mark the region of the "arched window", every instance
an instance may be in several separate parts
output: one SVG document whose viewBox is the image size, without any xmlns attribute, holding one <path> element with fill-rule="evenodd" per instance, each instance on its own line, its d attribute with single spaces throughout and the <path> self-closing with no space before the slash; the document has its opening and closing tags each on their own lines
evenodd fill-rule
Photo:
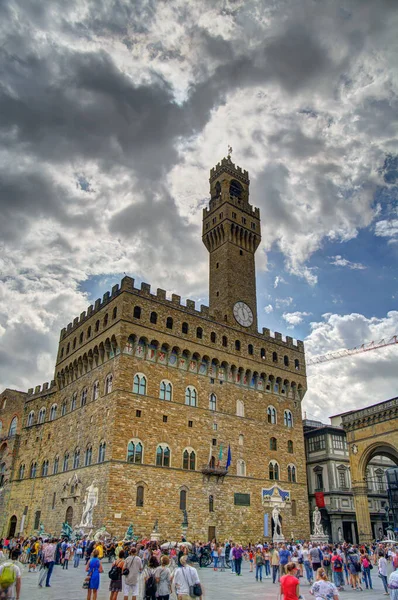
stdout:
<svg viewBox="0 0 398 600">
<path fill-rule="evenodd" d="M 196 407 L 197 405 L 197 391 L 192 385 L 186 387 L 185 394 L 185 403 L 186 405 Z"/>
<path fill-rule="evenodd" d="M 288 453 L 293 453 L 293 442 L 292 440 L 288 440 L 287 445 L 287 449 Z"/>
<path fill-rule="evenodd" d="M 81 395 L 81 405 L 82 407 L 86 405 L 87 401 L 87 387 L 83 388 Z"/>
<path fill-rule="evenodd" d="M 248 346 L 248 353 L 249 355 L 253 355 L 254 351 L 253 346 L 254 345 L 250 344 Z"/>
<path fill-rule="evenodd" d="M 284 366 L 287 366 L 288 368 L 289 364 L 289 359 L 287 355 L 285 355 L 284 358 Z"/>
<path fill-rule="evenodd" d="M 61 416 L 65 416 L 65 415 L 67 411 L 67 403 L 68 402 L 64 401 L 61 406 Z"/>
<path fill-rule="evenodd" d="M 137 319 L 140 319 L 141 317 L 141 307 L 139 306 L 135 306 L 133 312 L 133 317 Z"/>
<path fill-rule="evenodd" d="M 265 348 L 261 348 L 260 355 L 261 358 L 264 359 L 266 358 L 266 353 Z"/>
<path fill-rule="evenodd" d="M 37 464 L 36 462 L 32 462 L 30 469 L 30 478 L 35 478 L 36 476 L 37 468 Z"/>
<path fill-rule="evenodd" d="M 227 347 L 228 343 L 228 340 L 226 336 L 223 336 L 222 339 L 222 345 L 223 347 Z"/>
<path fill-rule="evenodd" d="M 242 198 L 243 187 L 242 186 L 237 180 L 231 180 L 230 184 L 229 191 L 230 196 L 240 199 Z"/>
<path fill-rule="evenodd" d="M 245 435 L 241 434 L 239 436 L 239 445 L 242 446 L 244 445 L 244 436 Z"/>
<path fill-rule="evenodd" d="M 189 329 L 188 324 L 187 322 L 183 322 L 182 325 L 182 333 L 184 334 L 188 334 Z"/>
<path fill-rule="evenodd" d="M 159 444 L 156 451 L 156 464 L 157 466 L 168 467 L 170 466 L 170 451 L 169 447 L 165 444 Z"/>
<path fill-rule="evenodd" d="M 102 463 L 105 462 L 106 448 L 106 442 L 101 442 L 99 446 L 98 461 L 98 463 Z"/>
<path fill-rule="evenodd" d="M 270 450 L 276 451 L 277 449 L 277 439 L 275 437 L 271 437 L 270 440 Z"/>
<path fill-rule="evenodd" d="M 85 456 L 85 466 L 87 466 L 91 465 L 92 461 L 92 447 L 93 446 L 89 445 L 86 447 Z"/>
<path fill-rule="evenodd" d="M 173 321 L 172 317 L 167 317 L 166 322 L 166 328 L 171 329 L 173 328 Z"/>
<path fill-rule="evenodd" d="M 57 404 L 53 404 L 50 410 L 50 421 L 52 421 L 56 419 L 57 409 Z"/>
<path fill-rule="evenodd" d="M 94 400 L 98 399 L 99 395 L 99 382 L 98 380 L 94 382 L 93 387 L 92 399 Z"/>
<path fill-rule="evenodd" d="M 294 427 L 293 426 L 293 418 L 292 414 L 290 410 L 285 410 L 284 413 L 284 425 L 290 428 Z"/>
<path fill-rule="evenodd" d="M 203 329 L 201 327 L 197 327 L 196 333 L 196 337 L 199 339 L 202 339 L 203 337 Z"/>
<path fill-rule="evenodd" d="M 183 469 L 188 470 L 195 470 L 196 466 L 196 455 L 194 450 L 190 448 L 188 448 L 184 450 L 183 455 Z"/>
<path fill-rule="evenodd" d="M 212 343 L 215 343 L 216 341 L 216 334 L 215 332 L 211 332 L 210 339 Z"/>
<path fill-rule="evenodd" d="M 63 472 L 67 471 L 69 467 L 69 453 L 66 452 L 64 455 L 63 466 Z"/>
<path fill-rule="evenodd" d="M 271 480 L 278 481 L 279 479 L 279 466 L 277 462 L 275 461 L 270 461 L 269 466 L 269 479 Z"/>
<path fill-rule="evenodd" d="M 66 354 L 68 354 L 70 350 L 70 343 L 68 342 L 66 349 Z"/>
<path fill-rule="evenodd" d="M 108 323 L 108 313 L 106 313 L 104 317 L 103 324 L 104 327 L 106 327 Z"/>
<path fill-rule="evenodd" d="M 236 412 L 237 416 L 244 417 L 245 413 L 244 405 L 243 401 L 239 400 L 237 400 L 236 407 Z"/>
<path fill-rule="evenodd" d="M 116 319 L 117 315 L 117 307 L 114 307 L 112 314 L 112 318 L 113 320 Z"/>
<path fill-rule="evenodd" d="M 213 392 L 209 397 L 209 409 L 215 411 L 217 408 L 217 399 L 215 394 Z"/>
<path fill-rule="evenodd" d="M 162 380 L 160 384 L 160 391 L 159 395 L 160 399 L 170 401 L 172 400 L 172 385 L 170 381 L 166 380 Z"/>
<path fill-rule="evenodd" d="M 82 344 L 83 342 L 84 332 L 81 332 L 79 338 L 79 343 Z"/>
<path fill-rule="evenodd" d="M 278 362 L 278 356 L 276 352 L 273 352 L 272 356 L 272 360 L 275 364 L 276 363 Z"/>
<path fill-rule="evenodd" d="M 145 375 L 141 373 L 137 373 L 134 377 L 133 389 L 133 393 L 139 394 L 142 395 L 146 395 L 147 381 L 146 377 Z"/>
<path fill-rule="evenodd" d="M 240 351 L 241 347 L 241 344 L 239 340 L 236 340 L 235 343 L 235 349 L 236 351 Z"/>
<path fill-rule="evenodd" d="M 296 500 L 292 500 L 291 502 L 291 506 L 292 516 L 297 516 L 297 511 Z"/>
<path fill-rule="evenodd" d="M 42 464 L 41 475 L 42 477 L 46 477 L 48 474 L 48 464 L 49 466 L 48 460 L 45 460 Z"/>
<path fill-rule="evenodd" d="M 291 482 L 295 483 L 296 481 L 296 467 L 293 465 L 288 465 L 288 481 Z"/>
<path fill-rule="evenodd" d="M 134 439 L 129 442 L 127 452 L 127 462 L 135 464 L 142 464 L 143 460 L 143 446 L 141 441 L 137 439 Z"/>
<path fill-rule="evenodd" d="M 27 423 L 27 427 L 29 427 L 33 425 L 34 421 L 34 411 L 31 411 L 28 416 Z"/>
<path fill-rule="evenodd" d="M 61 350 L 60 354 L 60 358 L 62 359 L 64 354 L 64 347 L 62 347 Z"/>
<path fill-rule="evenodd" d="M 140 485 L 138 487 L 137 485 L 136 498 L 136 506 L 139 507 L 143 507 L 144 505 L 144 486 Z"/>
<path fill-rule="evenodd" d="M 76 343 L 77 341 L 76 336 L 73 340 L 73 349 L 77 348 L 76 347 Z"/>
<path fill-rule="evenodd" d="M 21 464 L 19 470 L 19 477 L 18 477 L 20 480 L 24 478 L 25 470 L 25 464 Z"/>
<path fill-rule="evenodd" d="M 237 462 L 237 475 L 240 476 L 246 476 L 246 465 L 244 460 L 240 459 L 238 459 Z"/>
<path fill-rule="evenodd" d="M 4 486 L 5 482 L 5 475 L 6 465 L 4 462 L 0 464 L 0 488 L 2 488 Z"/>
<path fill-rule="evenodd" d="M 112 392 L 113 382 L 113 376 L 112 374 L 108 374 L 105 381 L 105 395 L 110 393 Z"/>
<path fill-rule="evenodd" d="M 53 470 L 53 474 L 57 474 L 59 469 L 59 456 L 56 456 L 54 460 Z"/>
<path fill-rule="evenodd" d="M 72 397 L 71 406 L 71 411 L 75 410 L 77 401 L 77 392 L 75 392 Z"/>
<path fill-rule="evenodd" d="M 186 510 L 187 502 L 187 491 L 183 489 L 184 490 L 180 490 L 180 501 L 179 506 L 180 510 Z"/>
<path fill-rule="evenodd" d="M 43 407 L 42 407 L 39 412 L 38 418 L 38 422 L 39 424 L 43 424 L 45 420 L 46 409 Z"/>
<path fill-rule="evenodd" d="M 213 495 L 209 495 L 209 512 L 214 512 L 214 497 Z"/>
<path fill-rule="evenodd" d="M 153 311 L 152 313 L 151 311 L 150 318 L 150 323 L 155 324 L 157 323 L 157 313 Z"/>
<path fill-rule="evenodd" d="M 100 325 L 100 321 L 98 320 L 97 319 L 95 326 L 95 332 L 98 332 L 99 330 Z"/>
<path fill-rule="evenodd" d="M 80 460 L 80 451 L 79 449 L 75 449 L 73 461 L 73 469 L 75 469 L 79 468 Z"/>
<path fill-rule="evenodd" d="M 267 411 L 267 419 L 269 424 L 276 424 L 277 422 L 277 414 L 276 409 L 272 406 L 268 406 Z"/>
<path fill-rule="evenodd" d="M 91 326 L 89 326 L 87 330 L 87 338 L 88 340 L 91 336 Z"/>
<path fill-rule="evenodd" d="M 299 360 L 297 359 L 295 359 L 294 364 L 296 370 L 299 370 L 300 369 Z"/>
</svg>

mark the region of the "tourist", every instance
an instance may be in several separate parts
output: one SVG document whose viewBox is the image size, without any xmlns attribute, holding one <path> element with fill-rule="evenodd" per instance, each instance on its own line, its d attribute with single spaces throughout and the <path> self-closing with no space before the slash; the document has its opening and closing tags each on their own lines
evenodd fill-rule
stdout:
<svg viewBox="0 0 398 600">
<path fill-rule="evenodd" d="M 43 568 L 42 572 L 39 577 L 39 581 L 38 583 L 39 587 L 42 587 L 45 578 L 46 583 L 46 587 L 50 587 L 50 581 L 52 574 L 55 562 L 56 542 L 53 538 L 47 541 L 49 542 L 43 544 L 42 551 L 42 564 Z"/>
<path fill-rule="evenodd" d="M 256 581 L 260 580 L 261 583 L 262 581 L 262 573 L 264 561 L 262 553 L 260 548 L 258 546 L 256 551 L 255 558 L 255 567 L 256 565 L 255 577 Z"/>
<path fill-rule="evenodd" d="M 178 600 L 190 600 L 190 587 L 196 584 L 200 585 L 200 581 L 198 575 L 197 570 L 191 566 L 187 565 L 187 557 L 183 556 L 181 559 L 181 566 L 176 569 L 173 580 Z M 202 596 L 197 597 L 200 599 Z"/>
<path fill-rule="evenodd" d="M 317 570 L 316 575 L 316 580 L 312 586 L 310 593 L 315 596 L 315 600 L 322 600 L 326 599 L 331 600 L 339 600 L 339 595 L 336 586 L 332 582 L 328 581 L 328 578 L 325 569 L 322 567 Z"/>
<path fill-rule="evenodd" d="M 171 592 L 171 572 L 169 566 L 169 557 L 165 555 L 160 558 L 160 566 L 157 570 L 156 576 L 157 590 L 157 600 L 169 600 Z"/>
<path fill-rule="evenodd" d="M 86 573 L 87 571 L 90 578 L 89 585 L 87 592 L 87 600 L 91 600 L 91 595 L 93 595 L 93 600 L 97 600 L 97 594 L 100 583 L 100 575 L 103 571 L 102 565 L 98 557 L 98 550 L 94 549 L 92 558 L 89 561 L 86 567 Z"/>
<path fill-rule="evenodd" d="M 296 575 L 297 574 L 297 570 L 296 566 L 293 562 L 289 562 L 286 566 L 286 573 L 280 577 L 280 595 L 281 599 L 286 600 L 298 600 L 300 595 L 299 588 L 299 580 Z"/>
<path fill-rule="evenodd" d="M 291 557 L 291 552 L 287 549 L 285 544 L 284 543 L 279 551 L 279 559 L 280 577 L 285 574 L 287 573 L 286 569 L 287 565 L 290 561 Z"/>
<path fill-rule="evenodd" d="M 249 572 L 253 572 L 254 564 L 254 553 L 252 548 L 250 547 L 248 551 L 248 557 L 250 565 Z"/>
<path fill-rule="evenodd" d="M 74 568 L 78 568 L 79 567 L 80 559 L 81 558 L 83 554 L 83 550 L 81 542 L 80 542 L 75 545 L 74 558 Z"/>
<path fill-rule="evenodd" d="M 225 571 L 225 559 L 226 551 L 225 544 L 223 543 L 219 545 L 218 553 L 219 555 L 219 559 L 218 563 L 220 568 L 220 571 Z"/>
<path fill-rule="evenodd" d="M 0 564 L 0 578 L 1 598 L 5 598 L 8 600 L 19 600 L 21 591 L 21 571 L 17 563 L 19 556 L 19 552 L 11 549 L 9 559 Z"/>
<path fill-rule="evenodd" d="M 126 558 L 125 563 L 125 570 L 130 571 L 123 578 L 123 588 L 124 600 L 128 600 L 129 595 L 132 594 L 132 600 L 136 600 L 139 592 L 139 574 L 141 573 L 143 566 L 141 559 L 137 554 L 137 550 L 135 547 L 131 547 L 130 551 L 130 555 Z M 119 556 L 120 549 L 118 553 Z"/>
<path fill-rule="evenodd" d="M 117 600 L 118 593 L 122 590 L 122 576 L 124 568 L 124 558 L 125 554 L 123 549 L 119 553 L 119 557 L 114 561 L 111 568 L 109 572 L 109 576 L 111 579 L 109 587 L 110 595 L 110 600 Z"/>
<path fill-rule="evenodd" d="M 398 560 L 397 562 L 397 567 L 393 562 L 393 567 L 394 565 L 395 569 L 390 575 L 388 582 L 388 588 L 390 591 L 390 596 L 391 600 L 398 600 Z M 397 551 L 396 556 L 398 555 Z"/>
<path fill-rule="evenodd" d="M 218 567 L 218 562 L 219 558 L 218 551 L 218 544 L 214 544 L 212 549 L 213 567 L 214 571 L 217 571 Z"/>
<path fill-rule="evenodd" d="M 147 567 L 145 567 L 144 574 L 144 600 L 156 600 L 157 588 L 156 579 L 157 571 L 159 566 L 159 562 L 155 556 L 150 556 Z M 180 559 L 181 561 L 187 558 L 183 555 Z"/>
<path fill-rule="evenodd" d="M 268 546 L 264 546 L 263 551 L 263 555 L 265 571 L 265 577 L 266 579 L 271 577 L 271 571 L 270 562 L 271 556 L 269 551 Z"/>
<path fill-rule="evenodd" d="M 236 574 L 235 561 L 234 553 L 235 543 L 232 542 L 230 548 L 230 558 L 231 572 L 232 574 Z"/>
<path fill-rule="evenodd" d="M 271 551 L 271 558 L 272 574 L 273 584 L 277 583 L 276 582 L 276 578 L 277 579 L 279 583 L 280 576 L 279 578 L 279 552 L 278 550 L 275 546 Z"/>
<path fill-rule="evenodd" d="M 303 562 L 306 573 L 306 577 L 309 584 L 311 585 L 313 581 L 313 574 L 310 557 L 310 553 L 307 544 L 304 544 L 302 550 Z"/>
<path fill-rule="evenodd" d="M 380 576 L 382 580 L 385 591 L 385 595 L 390 595 L 388 594 L 387 575 L 387 561 L 385 557 L 384 558 L 384 553 L 383 551 L 379 551 L 378 571 Z"/>
<path fill-rule="evenodd" d="M 65 550 L 63 559 L 62 564 L 62 568 L 68 570 L 68 566 L 72 553 L 72 549 L 70 544 L 67 544 L 67 546 Z"/>
<path fill-rule="evenodd" d="M 334 549 L 331 561 L 332 565 L 333 579 L 335 584 L 339 591 L 344 591 L 344 587 L 343 560 L 342 556 L 338 555 L 337 549 Z"/>
<path fill-rule="evenodd" d="M 361 566 L 359 554 L 357 553 L 355 548 L 351 548 L 347 554 L 347 563 L 351 578 L 351 587 L 354 589 L 358 589 L 362 591 L 361 582 Z"/>
<path fill-rule="evenodd" d="M 322 560 L 323 556 L 321 550 L 317 546 L 317 544 L 314 544 L 312 548 L 310 549 L 309 554 L 311 562 L 313 574 L 314 578 L 316 574 L 318 569 L 322 566 Z"/>
<path fill-rule="evenodd" d="M 332 555 L 331 555 L 329 547 L 328 546 L 324 548 L 323 556 L 322 565 L 326 573 L 328 580 L 332 580 L 332 572 L 331 561 Z"/>
<path fill-rule="evenodd" d="M 242 545 L 237 544 L 232 550 L 232 553 L 235 563 L 236 576 L 241 576 L 241 567 L 243 554 L 243 550 Z"/>
<path fill-rule="evenodd" d="M 33 540 L 30 546 L 29 559 L 29 568 L 28 572 L 36 572 L 37 570 L 38 552 L 39 554 L 40 545 L 39 541 L 35 538 L 33 538 Z"/>
<path fill-rule="evenodd" d="M 362 569 L 363 578 L 364 584 L 365 582 L 366 589 L 373 589 L 371 575 L 370 571 L 371 569 L 371 564 L 369 559 L 369 555 L 367 554 L 366 553 L 364 548 L 361 548 L 360 553 L 360 561 Z"/>
</svg>

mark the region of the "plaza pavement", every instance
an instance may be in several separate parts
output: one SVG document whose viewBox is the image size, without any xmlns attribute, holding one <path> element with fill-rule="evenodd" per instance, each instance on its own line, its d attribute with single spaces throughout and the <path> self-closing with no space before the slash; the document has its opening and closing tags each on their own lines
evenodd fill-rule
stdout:
<svg viewBox="0 0 398 600">
<path fill-rule="evenodd" d="M 236 599 L 259 600 L 278 600 L 278 585 L 273 585 L 271 580 L 265 580 L 261 583 L 256 583 L 254 574 L 249 572 L 249 566 L 245 563 L 243 567 L 243 573 L 241 577 L 231 574 L 230 568 L 224 572 L 214 572 L 212 568 L 206 568 L 199 570 L 199 575 L 204 587 L 206 600 L 232 600 Z M 78 569 L 74 569 L 72 564 L 67 571 L 58 566 L 55 567 L 51 582 L 51 588 L 39 588 L 37 583 L 39 574 L 28 573 L 27 568 L 23 566 L 21 600 L 86 600 L 86 591 L 82 589 L 82 583 L 85 575 L 83 562 Z M 374 590 L 356 591 L 346 587 L 346 591 L 340 593 L 340 598 L 344 600 L 362 599 L 367 600 L 384 600 L 388 598 L 384 594 L 381 580 L 377 576 L 377 570 L 373 569 L 372 574 L 376 573 L 373 578 Z M 104 573 L 101 577 L 101 584 L 97 600 L 108 600 L 110 595 L 108 590 L 110 581 L 108 577 L 109 563 L 103 562 Z M 307 600 L 314 599 L 309 593 L 309 584 L 303 583 L 300 587 L 302 596 Z M 123 600 L 122 592 L 118 594 L 118 600 Z"/>
</svg>

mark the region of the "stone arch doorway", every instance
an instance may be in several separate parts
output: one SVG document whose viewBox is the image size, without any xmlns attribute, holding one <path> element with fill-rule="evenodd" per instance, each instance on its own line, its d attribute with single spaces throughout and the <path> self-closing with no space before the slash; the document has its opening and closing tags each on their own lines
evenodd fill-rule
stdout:
<svg viewBox="0 0 398 600">
<path fill-rule="evenodd" d="M 17 518 L 14 514 L 10 519 L 9 529 L 8 536 L 9 539 L 15 537 L 17 522 Z"/>
<path fill-rule="evenodd" d="M 379 456 L 388 458 L 398 467 L 398 397 L 393 399 L 362 409 L 340 415 L 342 425 L 346 432 L 350 458 L 351 476 L 359 538 L 360 543 L 370 544 L 374 538 L 374 531 L 372 531 L 371 520 L 369 509 L 368 495 L 367 468 L 372 460 Z"/>
<path fill-rule="evenodd" d="M 73 513 L 73 507 L 71 506 L 69 506 L 66 511 L 65 518 L 65 522 L 72 527 Z"/>
</svg>

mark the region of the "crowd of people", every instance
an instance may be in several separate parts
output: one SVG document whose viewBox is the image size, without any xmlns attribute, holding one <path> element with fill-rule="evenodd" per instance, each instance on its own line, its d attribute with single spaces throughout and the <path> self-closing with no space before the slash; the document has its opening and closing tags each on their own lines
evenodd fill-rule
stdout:
<svg viewBox="0 0 398 600">
<path fill-rule="evenodd" d="M 242 563 L 246 561 L 257 583 L 267 579 L 280 586 L 281 598 L 292 600 L 300 599 L 300 580 L 305 578 L 315 599 L 324 598 L 337 599 L 346 586 L 356 590 L 373 589 L 373 568 L 382 581 L 385 595 L 390 595 L 391 600 L 398 600 L 398 546 L 375 543 L 368 547 L 344 543 L 332 545 L 320 545 L 313 543 L 262 543 L 242 545 L 231 540 L 219 543 L 215 539 L 210 543 L 195 542 L 187 543 L 184 538 L 180 544 L 157 543 L 146 540 L 141 542 L 78 540 L 33 537 L 29 539 L 0 540 L 0 599 L 19 600 L 21 589 L 21 563 L 25 565 L 29 573 L 38 572 L 38 587 L 51 587 L 51 578 L 55 564 L 67 571 L 70 565 L 77 570 L 82 560 L 85 565 L 85 574 L 82 585 L 87 591 L 87 600 L 96 600 L 105 561 L 111 563 L 108 575 L 110 600 L 117 600 L 119 593 L 123 594 L 123 599 L 168 600 L 174 592 L 179 600 L 186 600 L 195 597 L 200 600 L 203 591 L 197 570 L 210 565 L 214 571 L 222 572 L 230 568 L 231 575 L 242 576 Z"/>
</svg>

